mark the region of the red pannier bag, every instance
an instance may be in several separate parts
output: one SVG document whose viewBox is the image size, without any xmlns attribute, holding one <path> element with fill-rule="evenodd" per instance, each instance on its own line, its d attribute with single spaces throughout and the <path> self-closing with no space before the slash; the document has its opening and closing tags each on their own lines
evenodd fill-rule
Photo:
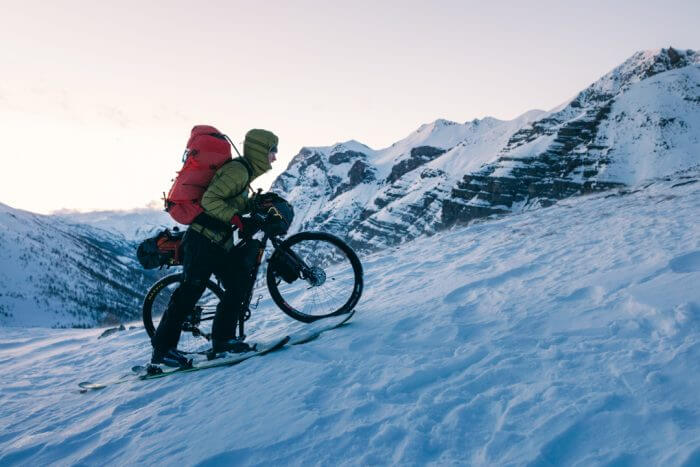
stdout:
<svg viewBox="0 0 700 467">
<path fill-rule="evenodd" d="M 137 250 L 137 257 L 142 266 L 146 269 L 152 269 L 165 266 L 170 267 L 182 264 L 182 241 L 184 236 L 184 232 L 178 231 L 172 232 L 166 229 L 143 241 L 139 246 Z"/>
</svg>

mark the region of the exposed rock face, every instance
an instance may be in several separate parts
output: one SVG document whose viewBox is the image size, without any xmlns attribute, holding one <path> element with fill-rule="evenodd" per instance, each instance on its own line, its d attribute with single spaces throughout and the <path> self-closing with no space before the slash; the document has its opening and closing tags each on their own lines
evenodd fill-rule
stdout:
<svg viewBox="0 0 700 467">
<path fill-rule="evenodd" d="M 333 197 L 334 198 L 345 192 L 349 191 L 363 183 L 370 183 L 376 179 L 375 175 L 376 169 L 372 167 L 364 160 L 355 160 L 347 173 L 347 182 L 341 183 L 338 186 Z M 366 155 L 360 153 L 356 153 L 364 159 L 366 159 Z"/>
<path fill-rule="evenodd" d="M 518 131 L 512 136 L 495 161 L 470 174 L 466 174 L 451 192 L 451 197 L 443 205 L 442 222 L 446 227 L 455 223 L 466 223 L 476 218 L 509 212 L 515 207 L 548 206 L 562 198 L 623 186 L 621 181 L 600 179 L 599 174 L 615 161 L 607 137 L 599 131 L 603 125 L 609 126 L 609 118 L 617 96 L 621 95 L 641 81 L 665 72 L 693 65 L 698 62 L 698 55 L 691 51 L 679 52 L 669 47 L 651 56 L 647 53 L 638 53 L 620 67 L 583 91 L 563 109 Z M 666 118 L 660 117 L 657 124 L 662 127 L 676 121 L 675 117 Z M 550 139 L 545 146 L 537 146 L 533 142 Z M 614 117 L 620 121 L 625 117 L 624 110 Z M 649 110 L 647 118 L 652 118 L 654 113 Z M 528 151 L 528 145 L 536 147 Z"/>
<path fill-rule="evenodd" d="M 435 159 L 446 152 L 446 150 L 427 146 L 421 146 L 410 149 L 410 157 L 401 161 L 392 168 L 387 180 L 390 184 L 397 180 L 407 173 L 422 165 Z"/>
<path fill-rule="evenodd" d="M 304 148 L 272 186 L 295 205 L 297 216 L 293 230 L 328 230 L 346 239 L 358 250 L 370 250 L 396 244 L 460 223 L 467 223 L 478 218 L 550 205 L 560 199 L 635 183 L 670 173 L 699 162 L 700 146 L 700 53 L 670 48 L 638 53 L 577 95 L 575 99 L 550 112 L 532 111 L 512 121 L 500 121 L 489 117 L 460 124 L 443 120 L 424 125 L 404 139 L 378 152 L 354 140 L 326 148 Z"/>
<path fill-rule="evenodd" d="M 413 239 L 421 235 L 435 233 L 441 226 L 439 215 L 443 202 L 449 195 L 449 184 L 445 183 L 442 175 L 427 168 L 424 172 L 413 174 L 414 180 L 398 180 L 383 192 L 383 196 L 374 198 L 373 203 L 376 209 L 365 209 L 360 216 L 360 221 L 353 224 L 348 237 L 352 245 L 361 250 L 370 250 L 374 248 L 402 243 Z M 415 199 L 405 199 L 413 183 L 418 179 L 432 179 Z M 428 176 L 423 177 L 424 173 Z"/>
<path fill-rule="evenodd" d="M 361 152 L 353 151 L 343 151 L 345 152 L 334 153 L 328 158 L 329 162 L 334 165 L 337 165 L 345 163 L 352 162 L 359 159 L 366 159 L 367 155 Z"/>
<path fill-rule="evenodd" d="M 559 124 L 553 118 L 541 123 L 532 131 L 555 136 L 548 148 L 542 152 L 518 157 L 502 155 L 493 163 L 485 166 L 476 173 L 465 175 L 452 191 L 451 196 L 443 205 L 442 222 L 446 227 L 458 222 L 466 223 L 476 218 L 509 212 L 515 204 L 546 207 L 563 198 L 622 186 L 618 183 L 597 181 L 596 177 L 601 167 L 611 162 L 604 154 L 607 147 L 595 143 L 599 124 L 609 115 L 614 98 L 589 108 L 579 118 Z M 510 141 L 502 154 L 507 154 L 524 141 L 532 141 L 532 134 L 521 130 Z M 503 172 L 508 175 L 496 175 Z"/>
</svg>

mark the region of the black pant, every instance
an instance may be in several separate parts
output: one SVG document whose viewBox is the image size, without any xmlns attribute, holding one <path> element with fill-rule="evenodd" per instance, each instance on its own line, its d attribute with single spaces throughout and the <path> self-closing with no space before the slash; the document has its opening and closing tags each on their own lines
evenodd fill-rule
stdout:
<svg viewBox="0 0 700 467">
<path fill-rule="evenodd" d="M 225 292 L 222 300 L 217 307 L 212 327 L 212 340 L 225 340 L 234 337 L 239 314 L 244 311 L 244 302 L 253 285 L 254 279 L 252 275 L 260 242 L 256 240 L 252 240 L 242 245 L 235 247 L 228 252 L 199 233 L 190 229 L 186 233 L 183 242 L 184 259 L 183 264 L 183 282 L 173 293 L 168 306 L 162 317 L 152 341 L 153 346 L 164 351 L 177 346 L 183 322 L 203 293 L 209 278 L 213 272 L 223 285 Z"/>
</svg>

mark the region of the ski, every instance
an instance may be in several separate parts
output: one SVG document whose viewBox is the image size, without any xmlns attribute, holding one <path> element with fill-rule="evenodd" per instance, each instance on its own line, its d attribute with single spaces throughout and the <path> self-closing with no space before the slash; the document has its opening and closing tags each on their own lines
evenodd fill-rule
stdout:
<svg viewBox="0 0 700 467">
<path fill-rule="evenodd" d="M 284 347 L 290 340 L 290 336 L 285 336 L 284 338 L 260 350 L 248 352 L 232 357 L 220 357 L 185 368 L 168 369 L 159 371 L 150 369 L 154 367 L 147 367 L 147 371 L 145 375 L 139 376 L 139 379 L 144 380 L 156 379 L 176 374 L 188 373 L 212 368 L 236 365 L 254 357 L 262 356 L 280 349 Z"/>
<path fill-rule="evenodd" d="M 308 333 L 304 335 L 296 336 L 297 337 L 292 336 L 291 340 L 290 345 L 299 345 L 307 343 L 317 339 L 324 333 L 331 330 L 339 328 L 347 324 L 350 319 L 352 318 L 355 313 L 356 309 L 352 309 L 351 311 L 346 314 L 342 320 L 336 323 L 315 329 Z"/>
<path fill-rule="evenodd" d="M 272 343 L 259 350 L 229 357 L 220 357 L 214 360 L 197 363 L 190 367 L 184 368 L 173 368 L 163 369 L 155 365 L 150 364 L 144 367 L 139 365 L 132 367 L 132 372 L 137 374 L 125 375 L 112 381 L 97 383 L 87 381 L 78 383 L 81 393 L 102 389 L 114 385 L 136 380 L 147 380 L 160 378 L 176 374 L 187 373 L 212 368 L 236 365 L 254 357 L 262 356 L 281 349 L 290 341 L 290 337 L 286 336 Z"/>
<path fill-rule="evenodd" d="M 286 336 L 263 347 L 258 350 L 235 355 L 231 357 L 221 356 L 214 359 L 196 362 L 191 367 L 183 368 L 168 368 L 164 369 L 156 365 L 137 365 L 132 368 L 132 373 L 123 376 L 116 380 L 100 383 L 85 381 L 78 384 L 81 393 L 103 389 L 109 386 L 137 380 L 151 380 L 173 375 L 193 372 L 213 368 L 237 365 L 251 358 L 264 355 L 281 349 L 288 345 L 301 345 L 318 339 L 323 333 L 346 325 L 353 316 L 356 310 L 354 309 L 343 315 L 343 319 L 330 325 L 323 325 L 308 332 L 290 336 Z"/>
</svg>

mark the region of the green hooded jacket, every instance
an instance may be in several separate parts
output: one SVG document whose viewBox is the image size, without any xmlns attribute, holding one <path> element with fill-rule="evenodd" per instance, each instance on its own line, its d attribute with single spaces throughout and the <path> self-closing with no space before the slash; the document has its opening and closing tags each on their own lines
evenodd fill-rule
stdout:
<svg viewBox="0 0 700 467">
<path fill-rule="evenodd" d="M 205 214 L 226 224 L 231 224 L 234 215 L 249 213 L 253 207 L 252 200 L 248 195 L 248 189 L 250 182 L 271 169 L 271 165 L 268 158 L 269 151 L 278 146 L 278 137 L 270 131 L 259 129 L 253 129 L 246 134 L 244 144 L 243 156 L 252 168 L 252 174 L 249 180 L 248 171 L 242 163 L 226 163 L 216 172 L 201 200 L 201 205 Z M 232 238 L 228 230 L 220 230 L 207 227 L 195 221 L 190 225 L 190 229 L 197 231 L 215 243 L 227 249 L 232 248 Z"/>
</svg>

